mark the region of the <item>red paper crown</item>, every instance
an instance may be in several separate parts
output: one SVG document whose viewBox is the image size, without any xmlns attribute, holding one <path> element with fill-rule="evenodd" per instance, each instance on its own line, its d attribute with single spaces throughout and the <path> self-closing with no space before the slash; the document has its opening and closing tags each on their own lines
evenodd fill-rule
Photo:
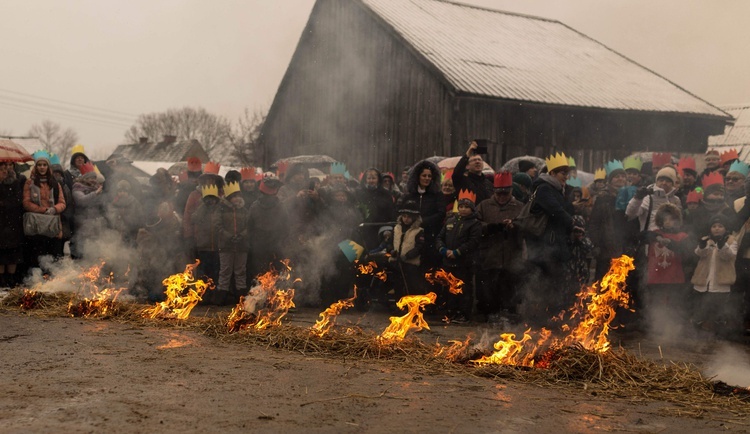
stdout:
<svg viewBox="0 0 750 434">
<path fill-rule="evenodd" d="M 711 185 L 718 184 L 724 186 L 724 181 L 723 176 L 718 172 L 715 171 L 708 174 L 704 175 L 701 182 L 702 186 L 705 191 L 705 188 Z"/>
<path fill-rule="evenodd" d="M 494 188 L 501 188 L 512 187 L 512 174 L 509 172 L 500 172 L 495 175 L 493 184 Z"/>
<path fill-rule="evenodd" d="M 722 153 L 720 156 L 720 164 L 721 166 L 734 160 L 739 159 L 739 155 L 737 150 L 736 149 L 732 149 Z"/>
<path fill-rule="evenodd" d="M 703 196 L 702 192 L 699 192 L 695 190 L 691 190 L 688 194 L 686 198 L 686 203 L 698 203 L 702 200 Z"/>
<path fill-rule="evenodd" d="M 453 171 L 454 173 L 453 169 L 450 169 L 446 171 L 443 176 L 443 180 L 448 179 L 452 179 Z"/>
<path fill-rule="evenodd" d="M 462 199 L 467 199 L 474 203 L 476 202 L 476 194 L 470 190 L 466 190 L 462 189 L 459 193 L 457 199 L 459 203 Z"/>
<path fill-rule="evenodd" d="M 204 169 L 204 173 L 209 174 L 214 174 L 218 176 L 221 165 L 220 163 L 214 162 L 208 161 L 210 162 L 207 162 Z"/>
<path fill-rule="evenodd" d="M 652 168 L 660 168 L 666 165 L 671 163 L 671 159 L 672 155 L 671 153 L 660 153 L 654 152 L 652 159 Z"/>
<path fill-rule="evenodd" d="M 245 167 L 241 168 L 240 172 L 242 181 L 243 180 L 255 180 L 256 171 L 255 167 L 249 166 L 251 167 Z"/>
<path fill-rule="evenodd" d="M 190 157 L 187 161 L 187 170 L 191 172 L 200 172 L 202 167 L 202 162 L 199 158 L 195 157 Z"/>
<path fill-rule="evenodd" d="M 697 173 L 696 168 L 696 164 L 695 160 L 691 157 L 682 157 L 678 162 L 678 166 L 677 166 L 680 172 L 680 174 L 681 178 L 684 174 L 683 172 L 685 169 L 689 169 Z"/>
<path fill-rule="evenodd" d="M 79 170 L 82 176 L 83 175 L 95 171 L 95 166 L 89 161 L 82 165 Z"/>
</svg>

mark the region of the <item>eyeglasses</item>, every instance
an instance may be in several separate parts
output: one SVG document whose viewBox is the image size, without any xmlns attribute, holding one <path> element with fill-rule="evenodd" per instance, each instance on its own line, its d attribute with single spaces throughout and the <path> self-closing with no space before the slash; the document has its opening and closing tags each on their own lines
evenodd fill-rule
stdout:
<svg viewBox="0 0 750 434">
<path fill-rule="evenodd" d="M 726 177 L 725 180 L 727 182 L 738 182 L 743 181 L 743 178 L 739 177 Z"/>
</svg>

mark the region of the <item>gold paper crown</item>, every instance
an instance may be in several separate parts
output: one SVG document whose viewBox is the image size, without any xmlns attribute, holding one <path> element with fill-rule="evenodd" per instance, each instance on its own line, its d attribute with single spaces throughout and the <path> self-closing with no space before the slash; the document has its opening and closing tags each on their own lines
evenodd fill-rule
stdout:
<svg viewBox="0 0 750 434">
<path fill-rule="evenodd" d="M 604 168 L 597 168 L 594 175 L 594 180 L 605 180 L 606 178 L 606 172 Z"/>
<path fill-rule="evenodd" d="M 230 182 L 225 185 L 224 190 L 224 194 L 227 198 L 234 193 L 240 192 L 240 184 L 237 182 Z"/>
<path fill-rule="evenodd" d="M 457 199 L 459 202 L 463 199 L 467 199 L 471 201 L 472 203 L 476 203 L 476 194 L 473 192 L 469 190 L 462 189 L 459 193 Z"/>
<path fill-rule="evenodd" d="M 568 167 L 568 159 L 564 153 L 557 153 L 553 156 L 550 156 L 545 159 L 546 164 L 548 173 L 552 171 L 561 167 Z"/>
<path fill-rule="evenodd" d="M 218 197 L 219 195 L 219 191 L 217 186 L 212 184 L 209 185 L 201 186 L 201 193 L 203 198 L 210 196 Z"/>
<path fill-rule="evenodd" d="M 71 155 L 74 155 L 78 153 L 85 154 L 84 148 L 83 145 L 79 144 L 76 144 L 71 150 Z"/>
</svg>

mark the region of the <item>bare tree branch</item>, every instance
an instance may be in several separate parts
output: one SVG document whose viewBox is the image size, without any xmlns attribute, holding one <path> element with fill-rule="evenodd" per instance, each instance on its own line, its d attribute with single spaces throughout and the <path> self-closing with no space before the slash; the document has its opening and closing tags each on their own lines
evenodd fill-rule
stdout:
<svg viewBox="0 0 750 434">
<path fill-rule="evenodd" d="M 32 125 L 27 135 L 38 137 L 45 150 L 58 155 L 63 166 L 68 162 L 70 155 L 70 151 L 78 140 L 77 132 L 70 128 L 63 130 L 62 126 L 50 120 L 44 120 L 39 124 Z"/>
</svg>

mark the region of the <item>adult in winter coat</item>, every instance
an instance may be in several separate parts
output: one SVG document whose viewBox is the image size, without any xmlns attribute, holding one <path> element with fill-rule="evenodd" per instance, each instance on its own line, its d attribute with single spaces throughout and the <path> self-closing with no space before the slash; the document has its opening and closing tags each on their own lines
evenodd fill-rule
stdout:
<svg viewBox="0 0 750 434">
<path fill-rule="evenodd" d="M 74 182 L 82 175 L 81 169 L 85 164 L 90 162 L 90 160 L 86 154 L 83 146 L 79 144 L 75 146 L 71 149 L 72 154 L 70 160 L 68 169 L 65 174 L 65 182 L 72 191 Z"/>
<path fill-rule="evenodd" d="M 277 177 L 270 173 L 266 173 L 260 185 L 261 197 L 251 205 L 249 212 L 249 233 L 253 234 L 250 240 L 250 275 L 254 276 L 267 272 L 270 265 L 278 269 L 278 261 L 285 259 L 285 250 L 287 246 L 288 218 L 286 209 L 277 196 L 281 184 Z"/>
<path fill-rule="evenodd" d="M 616 211 L 616 201 L 619 190 L 627 184 L 627 175 L 620 162 L 616 160 L 608 163 L 607 184 L 604 190 L 596 197 L 591 210 L 588 235 L 595 248 L 596 269 L 594 280 L 600 280 L 608 270 L 610 266 L 611 259 L 621 256 L 623 252 L 624 232 L 626 220 L 623 212 Z"/>
<path fill-rule="evenodd" d="M 421 226 L 424 231 L 425 244 L 421 260 L 423 271 L 439 266 L 441 258 L 434 247 L 436 238 L 442 227 L 446 212 L 446 205 L 441 187 L 441 172 L 437 165 L 427 160 L 423 160 L 417 163 L 409 173 L 405 191 L 400 200 L 400 206 L 408 202 L 415 202 L 421 218 Z"/>
<path fill-rule="evenodd" d="M 71 242 L 71 254 L 76 258 L 82 257 L 86 251 L 87 245 L 98 236 L 106 224 L 105 213 L 105 204 L 103 193 L 103 187 L 104 177 L 96 172 L 90 163 L 83 168 L 85 173 L 74 182 L 72 191 L 74 200 L 76 204 L 76 211 L 74 215 L 74 225 L 76 230 Z"/>
<path fill-rule="evenodd" d="M 36 151 L 34 155 L 35 164 L 31 171 L 30 177 L 24 185 L 23 196 L 23 207 L 26 212 L 59 216 L 67 208 L 62 188 L 52 173 L 50 167 L 50 155 L 44 151 Z M 28 237 L 29 253 L 28 258 L 30 267 L 35 267 L 39 265 L 39 257 L 43 255 L 54 255 L 59 250 L 62 234 L 62 226 L 57 236 L 49 237 L 38 235 Z"/>
<path fill-rule="evenodd" d="M 219 250 L 220 270 L 215 302 L 220 305 L 229 304 L 235 304 L 241 295 L 245 295 L 248 289 L 246 268 L 249 242 L 249 210 L 245 206 L 244 199 L 240 190 L 239 182 L 227 183 L 225 190 L 226 198 L 221 199 L 216 231 L 219 235 Z M 233 276 L 235 280 L 235 293 L 230 297 L 230 283 Z"/>
<path fill-rule="evenodd" d="M 382 223 L 395 221 L 396 215 L 396 210 L 395 205 L 389 192 L 382 187 L 382 175 L 380 171 L 374 168 L 369 168 L 364 173 L 360 182 L 360 186 L 356 193 L 356 198 L 365 223 Z M 378 235 L 378 230 L 381 225 L 369 225 L 364 228 L 362 232 L 362 238 L 366 249 L 371 249 L 379 244 Z"/>
<path fill-rule="evenodd" d="M 493 184 L 495 189 L 493 197 L 480 203 L 477 208 L 477 215 L 482 224 L 482 235 L 479 252 L 480 266 L 477 275 L 477 287 L 478 310 L 481 314 L 488 315 L 498 313 L 501 309 L 515 315 L 518 301 L 515 291 L 515 285 L 522 269 L 523 257 L 523 239 L 518 229 L 513 223 L 524 205 L 512 195 L 513 184 L 510 172 L 497 173 Z"/>
<path fill-rule="evenodd" d="M 677 175 L 675 169 L 671 167 L 664 167 L 657 172 L 656 178 L 656 182 L 646 187 L 642 187 L 637 190 L 635 195 L 629 202 L 626 209 L 626 215 L 630 220 L 638 218 L 640 222 L 640 231 L 649 231 L 657 230 L 655 218 L 656 213 L 660 206 L 665 203 L 672 203 L 681 209 L 681 200 L 675 195 L 676 191 L 675 186 L 677 179 Z"/>
<path fill-rule="evenodd" d="M 493 183 L 484 176 L 482 172 L 483 166 L 483 160 L 481 156 L 474 153 L 478 146 L 476 142 L 472 141 L 466 152 L 458 162 L 454 169 L 452 176 L 454 187 L 460 194 L 460 190 L 468 190 L 472 192 L 476 195 L 476 203 L 480 203 L 493 195 Z"/>
<path fill-rule="evenodd" d="M 531 314 L 549 315 L 545 311 L 554 311 L 564 307 L 571 297 L 573 289 L 560 286 L 565 279 L 565 271 L 568 267 L 567 263 L 571 258 L 569 239 L 574 228 L 573 217 L 573 205 L 565 199 L 564 191 L 569 171 L 567 157 L 563 154 L 557 154 L 546 159 L 548 173 L 541 174 L 532 185 L 533 204 L 531 208 L 531 213 L 545 213 L 548 218 L 547 224 L 541 236 L 526 234 L 527 249 L 529 262 L 539 274 L 538 283 L 533 286 L 535 298 L 534 305 L 542 310 Z"/>
<path fill-rule="evenodd" d="M 143 224 L 143 219 L 141 211 L 141 205 L 133 194 L 131 194 L 131 183 L 125 180 L 120 180 L 117 184 L 115 194 L 110 204 L 110 212 L 112 225 L 121 235 L 123 241 L 126 245 L 135 246 L 136 238 L 139 229 Z"/>
<path fill-rule="evenodd" d="M 23 244 L 24 240 L 23 227 L 23 192 L 26 179 L 21 175 L 16 174 L 14 161 L 0 161 L 0 287 L 13 287 L 17 284 L 16 273 L 17 265 L 23 261 Z"/>
</svg>

